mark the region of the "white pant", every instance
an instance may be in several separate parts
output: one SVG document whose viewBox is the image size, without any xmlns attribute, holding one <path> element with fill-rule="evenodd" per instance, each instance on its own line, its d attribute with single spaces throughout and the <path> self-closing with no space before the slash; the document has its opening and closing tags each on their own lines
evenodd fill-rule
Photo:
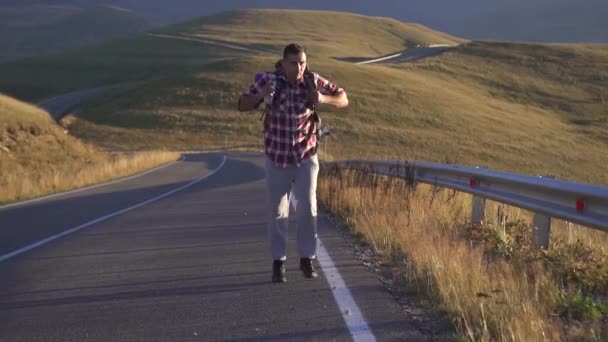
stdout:
<svg viewBox="0 0 608 342">
<path fill-rule="evenodd" d="M 297 199 L 296 210 L 297 240 L 299 257 L 315 258 L 317 243 L 317 211 L 316 190 L 319 168 L 318 157 L 315 155 L 309 159 L 302 161 L 299 166 L 290 166 L 286 168 L 276 167 L 267 157 L 265 165 L 269 219 L 268 230 L 273 260 L 286 260 L 287 239 L 289 210 L 289 194 L 292 188 Z"/>
</svg>

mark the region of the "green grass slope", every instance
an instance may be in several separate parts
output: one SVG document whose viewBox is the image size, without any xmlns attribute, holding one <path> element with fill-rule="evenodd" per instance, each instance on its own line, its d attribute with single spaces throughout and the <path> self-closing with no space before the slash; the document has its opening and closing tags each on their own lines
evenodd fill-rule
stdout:
<svg viewBox="0 0 608 342">
<path fill-rule="evenodd" d="M 410 43 L 454 43 L 462 40 L 415 24 L 405 24 L 391 19 L 366 17 L 347 13 L 301 11 L 258 10 L 227 12 L 156 31 L 154 33 L 184 37 L 230 42 L 253 49 L 264 49 L 278 52 L 284 46 L 286 41 L 301 41 L 308 45 L 311 56 L 374 57 L 402 50 Z M 24 100 L 35 101 L 65 92 L 99 85 L 162 77 L 191 71 L 190 67 L 225 58 L 241 58 L 252 54 L 241 50 L 236 50 L 216 45 L 198 42 L 138 35 L 134 37 L 57 55 L 22 60 L 0 64 L 0 91 Z M 286 32 L 280 29 L 280 23 L 287 23 L 297 19 L 303 26 L 309 28 L 302 32 L 294 30 Z M 247 34 L 247 26 L 251 32 Z"/>
<path fill-rule="evenodd" d="M 472 43 L 447 54 L 412 64 L 359 66 L 324 58 L 314 58 L 315 69 L 335 80 L 348 91 L 351 104 L 345 112 L 321 107 L 322 118 L 334 129 L 335 135 L 329 139 L 329 153 L 338 158 L 360 157 L 413 159 L 486 166 L 503 170 L 555 176 L 560 178 L 608 184 L 608 178 L 603 160 L 608 147 L 605 94 L 606 77 L 592 67 L 582 72 L 579 63 L 587 63 L 587 58 L 598 58 L 597 65 L 608 60 L 604 55 L 607 47 L 573 47 Z M 179 147 L 222 144 L 226 135 L 231 143 L 261 142 L 260 112 L 246 114 L 235 111 L 237 99 L 253 78 L 254 71 L 271 69 L 274 58 L 258 56 L 240 60 L 222 61 L 202 67 L 196 74 L 153 83 L 131 92 L 92 102 L 79 112 L 79 119 L 71 129 L 85 139 L 110 147 L 126 148 L 130 147 L 147 148 L 157 145 Z M 561 55 L 573 50 L 575 61 L 542 62 Z M 110 131 L 114 139 L 103 139 Z M 529 64 L 520 63 L 519 59 L 527 60 Z M 544 51 L 536 56 L 536 48 Z"/>
<path fill-rule="evenodd" d="M 153 37 L 145 34 L 140 34 L 135 37 L 113 41 L 89 48 L 85 48 L 58 55 L 26 59 L 0 64 L 0 91 L 30 102 L 36 102 L 55 95 L 86 88 L 132 81 L 139 81 L 188 74 L 195 71 L 200 65 L 227 58 L 236 58 L 242 56 L 242 52 L 236 52 L 229 49 L 211 45 L 207 46 L 194 42 Z"/>
<path fill-rule="evenodd" d="M 203 18 L 160 30 L 158 32 L 203 38 L 216 39 L 277 51 L 291 41 L 306 42 L 306 46 L 317 55 L 340 57 L 374 57 L 405 49 L 412 45 L 421 44 L 455 44 L 465 41 L 417 24 L 404 23 L 393 19 L 367 16 L 339 12 L 294 10 L 237 10 Z"/>
</svg>

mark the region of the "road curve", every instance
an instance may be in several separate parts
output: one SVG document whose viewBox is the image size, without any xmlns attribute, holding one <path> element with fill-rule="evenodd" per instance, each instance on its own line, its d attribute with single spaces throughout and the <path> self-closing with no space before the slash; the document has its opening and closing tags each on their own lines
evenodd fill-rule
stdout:
<svg viewBox="0 0 608 342">
<path fill-rule="evenodd" d="M 0 262 L 0 341 L 146 341 L 255 340 L 272 341 L 295 340 L 371 341 L 376 340 L 420 340 L 425 339 L 374 276 L 361 266 L 338 230 L 321 213 L 319 228 L 320 243 L 334 262 L 334 269 L 323 269 L 317 280 L 304 279 L 298 272 L 295 242 L 290 238 L 286 285 L 270 283 L 271 261 L 267 249 L 263 158 L 262 154 L 234 152 L 227 155 L 216 153 L 187 155 L 186 159 L 142 176 L 94 188 L 0 209 L 0 258 L 18 249 L 75 227 L 83 228 Z M 338 291 L 333 272 L 338 270 L 356 304 L 371 331 L 357 336 L 358 326 L 348 325 L 355 308 L 337 304 L 334 295 Z"/>
<path fill-rule="evenodd" d="M 246 46 L 214 39 L 202 38 L 184 36 L 176 35 L 158 34 L 154 33 L 148 33 L 149 36 L 168 39 L 188 41 L 200 43 L 209 45 L 213 45 L 235 50 L 245 51 L 249 52 L 260 53 L 272 53 L 274 52 L 261 49 L 252 49 Z"/>
<path fill-rule="evenodd" d="M 77 91 L 60 95 L 44 100 L 37 105 L 48 112 L 54 120 L 58 122 L 60 120 L 71 111 L 83 103 L 94 98 L 104 94 L 110 91 L 125 88 L 131 86 L 137 83 L 123 83 L 119 84 L 103 86 Z"/>
<path fill-rule="evenodd" d="M 351 57 L 353 58 L 336 58 L 336 59 L 359 65 L 370 64 L 375 64 L 398 63 L 410 62 L 429 57 L 435 56 L 454 49 L 458 46 L 456 45 L 445 45 L 439 44 L 437 45 L 432 45 L 424 47 L 417 47 L 408 49 L 401 52 L 395 53 L 389 55 L 371 59 L 367 58 Z"/>
</svg>

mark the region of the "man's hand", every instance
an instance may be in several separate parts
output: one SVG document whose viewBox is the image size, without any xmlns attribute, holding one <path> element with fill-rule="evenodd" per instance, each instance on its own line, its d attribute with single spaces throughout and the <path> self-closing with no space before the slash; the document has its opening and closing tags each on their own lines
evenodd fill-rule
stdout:
<svg viewBox="0 0 608 342">
<path fill-rule="evenodd" d="M 243 95 L 239 98 L 238 109 L 240 111 L 248 111 L 254 109 L 263 101 L 266 96 L 270 95 L 272 91 L 270 83 L 268 83 L 255 95 L 246 95 L 248 94 Z"/>
<path fill-rule="evenodd" d="M 310 106 L 320 104 L 326 104 L 331 105 L 338 108 L 344 108 L 348 106 L 348 99 L 345 91 L 342 91 L 333 96 L 323 94 L 318 91 L 309 92 L 307 99 L 307 106 Z"/>
<path fill-rule="evenodd" d="M 271 86 L 269 81 L 261 90 L 256 96 L 260 99 L 263 100 L 266 96 L 270 95 L 272 91 Z"/>
</svg>

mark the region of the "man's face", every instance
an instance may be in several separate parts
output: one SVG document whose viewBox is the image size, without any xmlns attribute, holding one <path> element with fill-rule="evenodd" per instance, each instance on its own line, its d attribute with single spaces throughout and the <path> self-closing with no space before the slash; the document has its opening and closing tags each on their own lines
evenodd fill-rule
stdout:
<svg viewBox="0 0 608 342">
<path fill-rule="evenodd" d="M 282 61 L 282 66 L 286 76 L 288 80 L 294 82 L 302 78 L 307 65 L 306 54 L 302 52 L 298 54 L 288 54 Z"/>
</svg>

